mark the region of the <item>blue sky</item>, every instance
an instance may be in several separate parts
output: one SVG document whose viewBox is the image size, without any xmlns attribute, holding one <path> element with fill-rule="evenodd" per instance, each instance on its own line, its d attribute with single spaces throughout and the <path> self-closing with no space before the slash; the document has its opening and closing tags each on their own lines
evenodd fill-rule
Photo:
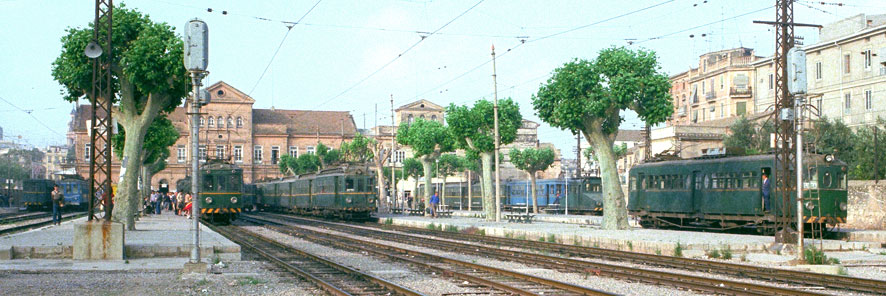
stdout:
<svg viewBox="0 0 886 296">
<path fill-rule="evenodd" d="M 752 20 L 773 20 L 775 0 L 596 0 L 574 1 L 473 0 L 458 1 L 386 0 L 322 0 L 286 37 L 287 25 L 303 16 L 318 0 L 281 1 L 215 1 L 132 0 L 116 2 L 149 14 L 153 20 L 180 27 L 194 16 L 206 21 L 210 30 L 209 84 L 222 79 L 256 99 L 256 108 L 352 111 L 357 126 L 389 123 L 390 95 L 397 106 L 422 98 L 441 104 L 471 104 L 481 98 L 492 99 L 493 87 L 490 48 L 494 44 L 497 51 L 498 98 L 513 97 L 520 105 L 524 118 L 540 122 L 539 137 L 543 142 L 553 142 L 566 154 L 572 153 L 576 139 L 569 133 L 543 124 L 533 112 L 530 98 L 553 69 L 574 58 L 592 59 L 600 49 L 612 46 L 652 49 L 658 53 L 663 72 L 673 75 L 694 66 L 705 52 L 741 46 L 752 47 L 761 57 L 773 54 L 774 34 L 768 26 L 752 24 Z M 60 52 L 60 39 L 67 27 L 83 27 L 94 18 L 93 1 L 31 0 L 0 0 L 0 98 L 8 102 L 0 101 L 0 124 L 6 138 L 37 146 L 63 143 L 72 105 L 60 99 L 61 88 L 51 77 L 51 64 Z M 886 1 L 842 0 L 843 6 L 800 0 L 795 5 L 795 22 L 824 24 L 863 12 L 874 14 L 886 13 Z M 797 28 L 809 45 L 817 40 L 817 29 Z M 623 128 L 636 129 L 643 125 L 636 117 L 626 113 Z M 279 45 L 279 53 L 269 62 Z M 380 114 L 374 115 L 376 104 Z"/>
</svg>

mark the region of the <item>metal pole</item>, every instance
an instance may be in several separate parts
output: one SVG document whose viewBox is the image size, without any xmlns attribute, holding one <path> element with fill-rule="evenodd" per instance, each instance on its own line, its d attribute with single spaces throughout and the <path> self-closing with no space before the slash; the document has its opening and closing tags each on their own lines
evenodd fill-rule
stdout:
<svg viewBox="0 0 886 296">
<path fill-rule="evenodd" d="M 803 153 L 802 149 L 803 141 L 802 137 L 803 123 L 803 115 L 802 111 L 803 100 L 802 96 L 797 95 L 797 99 L 795 103 L 796 121 L 795 127 L 796 135 L 796 188 L 797 210 L 796 214 L 797 220 L 797 244 L 798 248 L 797 255 L 797 260 L 801 261 L 804 259 L 803 236 L 804 208 L 803 203 Z"/>
<path fill-rule="evenodd" d="M 564 203 L 565 204 L 565 208 L 564 215 L 568 215 L 568 189 L 569 175 L 568 170 L 566 175 L 565 193 L 565 197 L 566 199 Z"/>
<path fill-rule="evenodd" d="M 402 200 L 398 199 L 397 192 L 395 174 L 395 164 L 394 162 L 396 153 L 395 138 L 396 138 L 395 129 L 394 107 L 393 100 L 393 96 L 391 93 L 390 97 L 391 107 L 391 119 L 392 123 L 391 128 L 391 160 L 390 158 L 391 166 L 391 187 L 392 191 L 391 196 L 395 199 L 400 200 L 400 207 L 403 208 Z"/>
<path fill-rule="evenodd" d="M 875 184 L 877 184 L 879 180 L 879 156 L 878 135 L 878 127 L 874 126 L 874 176 Z"/>
<path fill-rule="evenodd" d="M 501 220 L 501 214 L 500 183 L 500 178 L 499 153 L 500 149 L 499 126 L 499 122 L 497 98 L 497 92 L 496 69 L 494 46 L 493 44 L 492 49 L 493 70 L 494 94 L 494 131 L 495 147 L 494 151 L 495 171 L 495 216 L 496 214 L 495 221 L 498 222 Z"/>
<path fill-rule="evenodd" d="M 196 71 L 191 72 L 192 78 L 192 94 L 190 110 L 191 136 L 190 134 L 191 146 L 191 173 L 192 211 L 192 217 L 194 221 L 194 234 L 193 241 L 194 245 L 191 251 L 190 263 L 199 263 L 201 258 L 200 251 L 200 240 L 199 236 L 200 230 L 199 182 L 199 141 L 198 137 L 199 129 L 199 122 L 200 104 L 199 99 L 202 74 Z"/>
</svg>

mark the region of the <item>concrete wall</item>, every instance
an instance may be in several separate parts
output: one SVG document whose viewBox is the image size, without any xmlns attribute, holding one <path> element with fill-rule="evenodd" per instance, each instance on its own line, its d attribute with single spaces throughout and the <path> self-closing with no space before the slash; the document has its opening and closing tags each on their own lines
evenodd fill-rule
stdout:
<svg viewBox="0 0 886 296">
<path fill-rule="evenodd" d="M 849 199 L 847 223 L 844 227 L 859 229 L 877 229 L 881 230 L 886 229 L 886 181 L 882 180 L 877 184 L 872 181 L 849 181 Z"/>
</svg>

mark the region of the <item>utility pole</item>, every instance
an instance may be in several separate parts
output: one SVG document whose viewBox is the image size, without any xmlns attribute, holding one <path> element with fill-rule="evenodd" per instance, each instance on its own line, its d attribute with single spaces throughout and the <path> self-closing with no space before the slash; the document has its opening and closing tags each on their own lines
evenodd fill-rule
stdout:
<svg viewBox="0 0 886 296">
<path fill-rule="evenodd" d="M 112 210 L 112 192 L 111 181 L 112 149 L 111 140 L 115 126 L 112 122 L 112 116 L 113 96 L 111 92 L 112 84 L 111 66 L 112 48 L 112 24 L 113 0 L 96 0 L 93 39 L 86 47 L 84 53 L 88 58 L 92 59 L 92 74 L 91 103 L 93 111 L 89 128 L 91 150 L 89 175 L 90 193 L 88 208 L 88 221 L 92 221 L 95 217 L 94 206 L 95 198 L 101 198 L 104 208 L 104 221 L 110 221 Z"/>
<path fill-rule="evenodd" d="M 191 169 L 192 217 L 194 221 L 194 245 L 191 251 L 190 263 L 196 264 L 201 262 L 199 231 L 200 229 L 199 176 L 199 124 L 200 108 L 202 104 L 207 103 L 209 99 L 208 95 L 201 99 L 201 93 L 202 79 L 207 74 L 208 58 L 208 28 L 205 22 L 195 18 L 187 23 L 185 27 L 184 58 L 184 66 L 192 75 L 192 94 L 189 111 L 191 128 L 190 140 L 191 144 Z"/>
<path fill-rule="evenodd" d="M 879 180 L 879 155 L 878 134 L 878 127 L 874 126 L 874 173 L 875 184 L 877 184 Z"/>
<path fill-rule="evenodd" d="M 390 158 L 391 166 L 391 187 L 392 191 L 391 196 L 393 199 L 398 200 L 395 175 L 395 163 L 396 145 L 395 140 L 396 136 L 395 129 L 394 106 L 393 101 L 393 96 L 391 93 L 390 97 L 391 109 L 391 119 L 392 123 L 391 128 L 391 160 Z M 402 209 L 402 203 L 401 206 Z"/>
<path fill-rule="evenodd" d="M 577 141 L 576 160 L 577 168 L 575 176 L 576 179 L 580 178 L 581 176 L 582 167 L 581 162 L 581 149 L 582 151 L 581 144 L 581 131 L 578 131 L 580 132 L 576 135 Z"/>
<path fill-rule="evenodd" d="M 501 213 L 500 184 L 500 171 L 499 154 L 500 148 L 499 123 L 497 93 L 496 67 L 494 45 L 492 47 L 493 75 L 494 93 L 494 142 L 495 146 L 494 151 L 495 173 L 495 221 L 498 222 L 501 220 Z"/>
</svg>

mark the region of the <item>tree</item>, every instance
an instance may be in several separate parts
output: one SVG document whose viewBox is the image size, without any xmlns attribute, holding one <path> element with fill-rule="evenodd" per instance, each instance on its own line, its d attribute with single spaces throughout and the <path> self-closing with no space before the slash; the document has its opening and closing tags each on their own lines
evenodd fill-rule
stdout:
<svg viewBox="0 0 886 296">
<path fill-rule="evenodd" d="M 513 149 L 510 152 L 510 161 L 519 169 L 525 171 L 529 174 L 531 185 L 533 213 L 538 213 L 537 201 L 536 178 L 536 173 L 539 171 L 543 171 L 550 167 L 553 164 L 555 155 L 553 150 L 549 148 L 536 149 L 532 148 L 526 148 L 525 150 Z"/>
<path fill-rule="evenodd" d="M 813 121 L 813 127 L 804 140 L 815 144 L 817 152 L 828 154 L 833 154 L 839 159 L 844 161 L 852 167 L 855 163 L 855 159 L 858 154 L 852 153 L 855 148 L 855 144 L 858 140 L 855 132 L 840 120 L 833 121 L 826 118 L 822 118 Z"/>
<path fill-rule="evenodd" d="M 438 176 L 441 176 L 443 180 L 442 184 L 441 199 L 441 203 L 445 205 L 446 193 L 446 178 L 451 175 L 464 171 L 465 160 L 457 155 L 453 154 L 445 154 L 440 156 L 437 162 L 437 168 Z"/>
<path fill-rule="evenodd" d="M 414 178 L 414 190 L 412 191 L 417 192 L 419 178 L 425 175 L 425 171 L 422 162 L 414 158 L 406 158 L 403 163 L 403 171 L 406 176 Z M 417 204 L 418 198 L 414 192 L 413 194 L 413 201 L 410 207 L 415 208 Z"/>
<path fill-rule="evenodd" d="M 615 154 L 615 158 L 618 159 L 626 155 L 628 149 L 626 143 L 622 143 L 621 145 L 613 145 L 613 153 Z M 590 159 L 598 163 L 598 160 L 593 148 L 594 147 L 587 147 L 583 152 L 583 154 L 586 159 Z"/>
<path fill-rule="evenodd" d="M 159 115 L 148 127 L 144 137 L 142 149 L 140 154 L 142 167 L 139 172 L 141 177 L 143 186 L 140 192 L 137 202 L 139 209 L 143 206 L 143 197 L 150 195 L 150 186 L 153 175 L 166 168 L 166 160 L 170 155 L 169 147 L 175 144 L 180 136 L 179 132 L 165 115 Z M 112 143 L 115 154 L 120 157 L 124 154 L 126 133 L 124 127 L 120 126 L 118 134 L 113 135 Z"/>
<path fill-rule="evenodd" d="M 286 175 L 295 175 L 298 167 L 297 162 L 297 157 L 294 157 L 287 154 L 283 154 L 280 158 L 278 165 L 280 172 Z"/>
<path fill-rule="evenodd" d="M 368 158 L 373 161 L 376 171 L 376 176 L 379 198 L 377 199 L 379 212 L 385 213 L 389 212 L 389 203 L 393 201 L 387 199 L 388 191 L 383 180 L 390 179 L 390 172 L 386 173 L 384 172 L 385 166 L 390 159 L 392 154 L 392 148 L 385 147 L 381 142 L 374 139 L 368 139 L 365 144 L 365 148 L 368 152 Z M 349 147 L 349 154 L 356 155 L 366 155 L 365 152 L 360 152 L 364 149 L 362 145 L 359 147 Z M 396 181 L 389 181 L 392 189 L 396 185 Z M 397 198 L 392 194 L 391 199 Z M 356 136 L 355 138 L 355 143 L 361 143 L 356 141 Z"/>
<path fill-rule="evenodd" d="M 109 67 L 112 75 L 111 98 L 98 98 L 113 100 L 117 107 L 113 110 L 115 119 L 128 131 L 123 152 L 123 165 L 128 168 L 119 185 L 113 212 L 114 219 L 124 223 L 129 230 L 134 230 L 134 216 L 138 197 L 136 185 L 142 158 L 144 139 L 147 129 L 159 114 L 173 111 L 188 94 L 190 87 L 189 75 L 183 65 L 183 41 L 175 33 L 173 27 L 165 23 L 155 23 L 146 15 L 121 5 L 114 9 L 114 29 L 111 36 L 113 49 Z M 69 28 L 62 40 L 62 52 L 52 65 L 52 75 L 64 88 L 64 100 L 75 102 L 84 96 L 91 101 L 98 99 L 90 97 L 92 73 L 91 61 L 83 53 L 84 48 L 93 38 L 93 23 L 84 28 Z"/>
<path fill-rule="evenodd" d="M 354 137 L 351 141 L 343 143 L 339 149 L 341 153 L 341 160 L 346 162 L 357 163 L 366 163 L 374 158 L 371 146 L 378 141 L 365 137 L 361 133 L 356 133 Z"/>
<path fill-rule="evenodd" d="M 654 52 L 642 50 L 634 51 L 624 48 L 609 48 L 601 51 L 596 59 L 590 61 L 576 59 L 555 70 L 552 77 L 532 97 L 533 106 L 540 118 L 553 126 L 569 130 L 574 134 L 582 133 L 600 160 L 604 200 L 603 229 L 628 229 L 626 204 L 619 180 L 613 144 L 620 124 L 623 120 L 620 111 L 628 109 L 635 111 L 647 124 L 653 125 L 664 121 L 674 112 L 669 93 L 670 86 L 669 77 L 661 72 Z"/>
<path fill-rule="evenodd" d="M 494 103 L 486 100 L 479 100 L 471 109 L 467 106 L 458 106 L 451 104 L 446 109 L 446 120 L 449 124 L 458 143 L 459 147 L 478 154 L 482 162 L 483 205 L 487 220 L 497 220 L 496 211 L 501 205 L 495 204 L 493 188 L 493 161 L 495 150 L 494 123 Z M 522 125 L 522 117 L 520 113 L 518 104 L 509 98 L 498 101 L 499 129 L 500 146 L 513 142 L 516 138 L 517 129 Z"/>
<path fill-rule="evenodd" d="M 402 123 L 397 134 L 397 142 L 403 145 L 407 145 L 412 148 L 414 156 L 419 159 L 424 170 L 425 182 L 425 192 L 424 201 L 429 200 L 431 191 L 431 170 L 436 159 L 443 153 L 453 151 L 455 147 L 450 129 L 439 122 L 420 119 L 411 124 L 407 122 Z"/>
</svg>

